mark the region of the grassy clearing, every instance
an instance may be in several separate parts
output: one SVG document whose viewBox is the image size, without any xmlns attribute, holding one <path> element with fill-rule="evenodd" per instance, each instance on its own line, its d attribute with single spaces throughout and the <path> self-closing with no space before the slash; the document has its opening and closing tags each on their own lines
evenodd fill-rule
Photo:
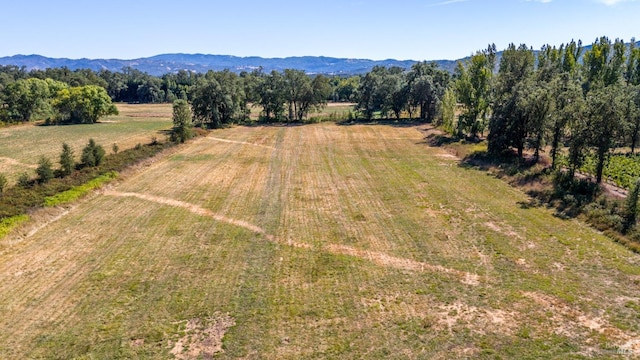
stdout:
<svg viewBox="0 0 640 360">
<path fill-rule="evenodd" d="M 32 124 L 0 128 L 0 140 L 3 144 L 0 148 L 0 172 L 6 174 L 12 185 L 22 171 L 32 175 L 37 165 L 38 158 L 42 155 L 47 156 L 57 165 L 63 142 L 68 143 L 72 148 L 78 162 L 82 149 L 90 138 L 94 139 L 110 153 L 113 144 L 117 143 L 120 151 L 133 147 L 139 143 L 145 144 L 151 142 L 153 137 L 164 139 L 164 131 L 171 128 L 171 104 L 138 105 L 118 104 L 120 115 L 106 117 L 96 124 L 69 125 L 53 126 L 41 126 Z"/>
<path fill-rule="evenodd" d="M 235 128 L 213 131 L 209 137 L 195 140 L 180 151 L 148 166 L 97 197 L 81 202 L 65 216 L 21 240 L 3 239 L 0 268 L 0 358 L 163 358 L 218 354 L 219 358 L 297 359 L 302 358 L 557 358 L 616 357 L 616 352 L 637 351 L 640 328 L 640 257 L 577 221 L 558 219 L 548 209 L 524 206 L 530 200 L 521 192 L 482 171 L 464 169 L 442 149 L 427 147 L 417 127 L 408 126 L 364 125 L 342 126 L 326 123 L 308 126 Z"/>
</svg>

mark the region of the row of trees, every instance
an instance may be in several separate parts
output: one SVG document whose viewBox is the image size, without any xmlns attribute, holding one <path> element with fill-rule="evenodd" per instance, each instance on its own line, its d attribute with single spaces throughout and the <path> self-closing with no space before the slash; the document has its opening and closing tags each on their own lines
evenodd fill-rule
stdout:
<svg viewBox="0 0 640 360">
<path fill-rule="evenodd" d="M 198 73 L 181 70 L 175 73 L 166 74 L 160 77 L 154 76 L 129 67 L 124 68 L 118 72 L 103 70 L 97 72 L 87 69 L 81 69 L 72 71 L 67 68 L 56 68 L 28 71 L 24 68 L 13 66 L 0 66 L 0 102 L 2 102 L 2 92 L 7 85 L 21 79 L 36 78 L 41 80 L 50 79 L 65 83 L 72 87 L 91 85 L 103 87 L 114 102 L 141 103 L 171 103 L 177 99 L 189 100 L 193 88 L 204 78 L 212 76 L 205 73 Z M 329 77 L 329 85 L 331 89 L 328 94 L 326 100 L 350 102 L 355 100 L 355 93 L 357 89 L 360 76 L 345 77 L 341 76 Z M 238 75 L 244 79 L 252 80 L 250 72 L 243 72 Z M 258 70 L 252 74 L 257 75 L 263 71 Z"/>
<path fill-rule="evenodd" d="M 248 120 L 252 105 L 259 105 L 262 110 L 262 119 L 266 121 L 301 121 L 314 109 L 324 106 L 331 95 L 331 88 L 329 79 L 322 75 L 310 76 L 299 70 L 287 69 L 282 72 L 273 71 L 269 73 L 265 73 L 259 70 L 249 73 L 245 72 L 238 75 L 229 71 L 214 72 L 210 71 L 194 85 L 190 92 L 189 101 L 191 105 L 196 125 L 206 125 L 212 127 L 218 127 L 224 124 Z"/>
<path fill-rule="evenodd" d="M 430 122 L 436 117 L 439 105 L 442 100 L 449 85 L 451 77 L 449 73 L 438 68 L 436 63 L 419 62 L 413 65 L 409 72 L 397 67 L 386 68 L 377 66 L 361 78 L 357 89 L 354 93 L 354 97 L 357 101 L 357 110 L 369 121 L 377 114 L 385 118 L 392 114 L 399 120 L 404 112 L 408 112 L 410 118 L 417 114 L 420 119 Z"/>
<path fill-rule="evenodd" d="M 633 39 L 629 47 L 621 40 L 612 41 L 603 36 L 584 52 L 580 42 L 571 42 L 558 48 L 546 45 L 537 55 L 525 45 L 516 46 L 512 44 L 503 52 L 497 74 L 486 77 L 489 90 L 482 101 L 466 103 L 462 100 L 464 118 L 467 113 L 475 111 L 474 104 L 488 104 L 481 111 L 488 120 L 488 148 L 491 153 L 499 154 L 514 148 L 521 159 L 525 149 L 533 149 L 535 161 L 546 144 L 550 147 L 552 167 L 557 167 L 559 150 L 564 146 L 569 147 L 568 158 L 570 176 L 580 167 L 586 154 L 593 153 L 597 158 L 596 181 L 601 183 L 604 166 L 612 148 L 629 146 L 633 153 L 637 146 L 640 133 L 640 49 L 636 48 Z M 458 125 L 458 130 L 473 135 L 464 125 Z M 456 93 L 460 94 L 460 84 L 462 77 L 456 79 Z M 490 57 L 490 53 L 482 53 L 473 57 Z"/>
</svg>

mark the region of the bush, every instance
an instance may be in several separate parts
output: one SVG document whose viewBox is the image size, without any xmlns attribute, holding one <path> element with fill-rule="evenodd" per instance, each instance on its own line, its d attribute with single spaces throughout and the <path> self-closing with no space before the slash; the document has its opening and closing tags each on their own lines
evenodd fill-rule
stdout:
<svg viewBox="0 0 640 360">
<path fill-rule="evenodd" d="M 6 177 L 4 174 L 0 174 L 0 194 L 4 193 L 5 187 L 6 189 L 7 182 L 8 182 Z"/>
<path fill-rule="evenodd" d="M 54 177 L 54 174 L 51 161 L 45 156 L 41 156 L 38 162 L 38 166 L 36 170 L 37 175 L 39 183 L 46 183 Z"/>
<path fill-rule="evenodd" d="M 93 139 L 90 139 L 88 144 L 85 147 L 82 152 L 81 161 L 84 166 L 92 167 L 99 166 L 103 161 L 105 155 L 105 151 L 101 145 L 97 145 Z"/>
<path fill-rule="evenodd" d="M 61 168 L 60 172 L 62 176 L 67 176 L 71 174 L 75 166 L 73 155 L 73 151 L 69 145 L 63 142 L 63 148 L 62 152 L 60 156 L 60 162 Z"/>
<path fill-rule="evenodd" d="M 632 190 L 628 195 L 625 205 L 624 220 L 623 224 L 622 233 L 625 234 L 631 229 L 635 226 L 636 222 L 637 211 L 637 207 L 638 199 L 640 195 L 640 178 L 635 180 L 635 184 Z"/>
<path fill-rule="evenodd" d="M 24 172 L 19 175 L 17 180 L 17 184 L 22 187 L 25 188 L 29 187 L 31 184 L 31 180 L 29 176 L 26 172 Z"/>
</svg>

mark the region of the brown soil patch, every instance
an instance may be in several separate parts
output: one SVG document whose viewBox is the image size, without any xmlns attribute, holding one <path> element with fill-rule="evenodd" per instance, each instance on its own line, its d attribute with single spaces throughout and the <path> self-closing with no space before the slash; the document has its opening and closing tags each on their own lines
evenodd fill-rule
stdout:
<svg viewBox="0 0 640 360">
<path fill-rule="evenodd" d="M 555 297 L 535 292 L 523 292 L 524 296 L 531 299 L 541 307 L 543 311 L 550 313 L 549 324 L 553 333 L 564 336 L 573 337 L 577 336 L 582 333 L 596 332 L 605 337 L 610 345 L 617 349 L 622 349 L 630 355 L 640 355 L 640 336 L 636 334 L 625 332 L 612 325 L 602 314 L 595 315 L 587 314 L 580 310 Z"/>
<path fill-rule="evenodd" d="M 482 334 L 491 333 L 498 333 L 508 335 L 513 334 L 518 324 L 513 313 L 498 309 L 492 309 L 480 308 L 457 301 L 455 303 L 446 305 L 439 306 L 438 317 L 437 321 L 440 326 L 450 330 L 457 325 L 461 325 L 474 331 Z"/>
<path fill-rule="evenodd" d="M 222 345 L 223 338 L 228 329 L 235 325 L 235 320 L 228 315 L 216 314 L 215 316 L 204 320 L 196 318 L 186 321 L 184 332 L 186 334 L 173 344 L 170 353 L 174 355 L 176 359 L 194 359 L 202 357 L 206 359 L 211 358 L 216 354 L 223 352 Z"/>
<path fill-rule="evenodd" d="M 448 153 L 441 153 L 441 154 L 434 155 L 439 158 L 448 159 L 459 161 L 460 159 L 456 156 L 452 154 Z"/>
<path fill-rule="evenodd" d="M 394 257 L 383 253 L 356 249 L 345 245 L 330 244 L 325 247 L 332 253 L 342 254 L 369 260 L 384 267 L 391 267 L 399 269 L 415 271 L 421 272 L 425 271 L 445 273 L 454 275 L 460 278 L 462 283 L 475 286 L 479 284 L 479 275 L 445 267 L 440 265 L 434 265 L 409 259 Z"/>
</svg>

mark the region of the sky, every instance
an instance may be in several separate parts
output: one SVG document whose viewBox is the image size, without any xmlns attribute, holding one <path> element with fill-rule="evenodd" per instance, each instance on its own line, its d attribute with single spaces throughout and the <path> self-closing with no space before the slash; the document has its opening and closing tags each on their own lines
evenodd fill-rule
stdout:
<svg viewBox="0 0 640 360">
<path fill-rule="evenodd" d="M 417 60 L 459 59 L 495 43 L 499 51 L 511 44 L 525 44 L 536 49 L 545 44 L 557 45 L 579 39 L 589 45 L 601 36 L 629 40 L 633 37 L 640 38 L 640 0 L 330 0 L 320 1 L 258 0 L 208 1 L 202 0 L 158 1 L 138 0 L 96 0 L 92 1 L 54 0 L 43 1 L 25 0 L 0 0 L 3 15 L 0 21 L 0 56 L 37 54 L 57 58 L 105 58 L 132 59 L 167 53 L 194 53 L 260 57 L 324 56 L 346 58 Z"/>
</svg>

